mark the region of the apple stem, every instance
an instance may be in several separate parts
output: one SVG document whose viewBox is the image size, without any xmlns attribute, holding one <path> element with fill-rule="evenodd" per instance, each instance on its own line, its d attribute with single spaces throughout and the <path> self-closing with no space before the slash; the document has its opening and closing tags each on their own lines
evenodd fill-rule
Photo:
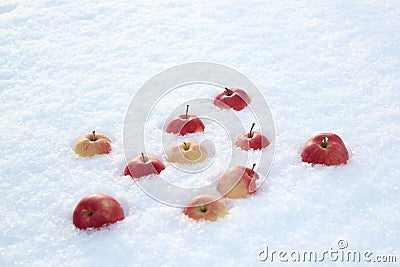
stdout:
<svg viewBox="0 0 400 267">
<path fill-rule="evenodd" d="M 256 165 L 256 163 L 253 163 L 252 170 L 251 168 L 251 173 L 248 175 L 251 177 L 253 177 L 254 173 L 254 169 Z"/>
<path fill-rule="evenodd" d="M 184 146 L 185 146 L 185 150 L 189 149 L 187 147 L 187 146 L 186 142 L 183 142 Z"/>
<path fill-rule="evenodd" d="M 252 170 L 251 168 L 252 172 L 254 172 L 254 169 L 256 165 L 256 163 L 253 163 Z"/>
<path fill-rule="evenodd" d="M 143 151 L 141 154 L 142 158 L 142 161 L 145 162 L 145 159 Z"/>
<path fill-rule="evenodd" d="M 87 216 L 89 217 L 93 215 L 93 211 L 88 210 L 84 209 L 83 208 L 82 213 L 83 213 Z"/>
<path fill-rule="evenodd" d="M 226 93 L 227 91 L 227 96 L 230 96 L 231 95 L 231 91 L 226 87 L 225 86 Z"/>
<path fill-rule="evenodd" d="M 96 139 L 95 131 L 92 131 L 93 139 L 94 142 Z"/>
<path fill-rule="evenodd" d="M 208 209 L 207 208 L 205 205 L 200 205 L 202 206 L 199 206 L 201 212 L 205 213 Z"/>
<path fill-rule="evenodd" d="M 328 137 L 325 136 L 321 142 L 321 146 L 324 148 L 326 148 L 327 147 Z"/>
<path fill-rule="evenodd" d="M 187 118 L 188 117 L 189 105 L 187 105 L 186 108 L 185 118 Z"/>
<path fill-rule="evenodd" d="M 248 138 L 250 138 L 254 135 L 252 135 L 252 131 L 255 125 L 255 123 L 252 123 L 252 125 L 248 135 Z"/>
</svg>

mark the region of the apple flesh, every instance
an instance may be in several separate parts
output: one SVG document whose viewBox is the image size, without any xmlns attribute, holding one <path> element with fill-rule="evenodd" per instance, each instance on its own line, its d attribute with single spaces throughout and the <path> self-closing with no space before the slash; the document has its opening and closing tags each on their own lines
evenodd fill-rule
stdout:
<svg viewBox="0 0 400 267">
<path fill-rule="evenodd" d="M 75 208 L 73 214 L 73 223 L 76 227 L 80 229 L 95 228 L 99 228 L 105 225 L 112 224 L 116 222 L 124 219 L 124 212 L 122 207 L 118 201 L 112 197 L 108 195 L 102 194 L 93 194 L 85 196 L 83 199 L 82 198 Z"/>
<path fill-rule="evenodd" d="M 270 142 L 267 137 L 266 137 L 259 132 L 256 131 L 252 131 L 253 127 L 254 127 L 255 123 L 253 123 L 249 133 L 247 133 L 239 137 L 235 145 L 243 150 L 247 151 L 251 149 L 258 150 L 262 149 L 266 147 L 270 144 Z"/>
<path fill-rule="evenodd" d="M 191 114 L 188 114 L 189 106 L 187 104 L 186 113 L 187 114 L 183 114 L 176 117 L 171 120 L 168 124 L 166 130 L 166 132 L 171 133 L 178 134 L 183 136 L 189 133 L 204 132 L 205 127 L 203 123 L 200 118 L 199 118 L 195 115 Z"/>
<path fill-rule="evenodd" d="M 328 166 L 335 165 L 346 164 L 349 158 L 348 151 L 344 143 L 341 138 L 337 135 L 333 133 L 319 133 L 309 139 L 305 145 L 301 154 L 302 161 L 313 165 L 318 164 L 323 164 Z"/>
<path fill-rule="evenodd" d="M 129 175 L 133 178 L 138 178 L 152 174 L 160 174 L 161 171 L 165 169 L 165 167 L 161 161 L 155 157 L 151 156 L 146 156 L 145 157 L 143 153 L 139 156 L 134 159 L 127 164 L 124 170 L 124 176 Z"/>
<path fill-rule="evenodd" d="M 208 156 L 208 154 L 205 148 L 198 143 L 196 142 L 190 141 L 186 141 L 174 147 L 169 151 L 168 156 L 168 160 L 171 162 L 186 164 L 204 162 Z"/>
<path fill-rule="evenodd" d="M 190 200 L 184 209 L 184 214 L 190 218 L 196 220 L 200 220 L 202 219 L 210 221 L 215 221 L 219 218 L 224 217 L 228 212 L 225 203 L 214 196 L 208 195 L 200 195 Z"/>
<path fill-rule="evenodd" d="M 86 134 L 78 139 L 75 144 L 74 148 L 74 152 L 82 157 L 93 156 L 97 154 L 106 154 L 110 153 L 111 149 L 111 141 L 108 137 L 103 134 L 96 133 L 94 130 L 92 133 L 90 133 Z"/>
<path fill-rule="evenodd" d="M 243 198 L 247 196 L 256 192 L 257 188 L 256 184 L 256 180 L 259 179 L 259 175 L 254 171 L 255 164 L 254 163 L 252 169 L 242 166 L 237 166 L 229 168 L 220 178 L 217 186 L 217 190 L 225 197 L 230 198 Z"/>
<path fill-rule="evenodd" d="M 225 86 L 225 90 L 217 95 L 214 100 L 214 105 L 222 109 L 227 109 L 231 108 L 237 111 L 239 111 L 245 108 L 251 102 L 250 98 L 247 93 L 243 90 L 238 88 L 234 88 L 230 89 L 226 87 Z"/>
</svg>

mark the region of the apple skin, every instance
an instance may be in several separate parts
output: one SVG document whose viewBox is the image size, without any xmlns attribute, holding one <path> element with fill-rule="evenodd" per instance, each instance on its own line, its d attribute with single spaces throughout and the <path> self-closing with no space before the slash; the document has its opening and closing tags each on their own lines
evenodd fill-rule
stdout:
<svg viewBox="0 0 400 267">
<path fill-rule="evenodd" d="M 171 133 L 182 135 L 182 136 L 188 134 L 188 133 L 203 132 L 205 127 L 203 123 L 200 118 L 199 118 L 195 115 L 191 114 L 185 115 L 186 114 L 182 114 L 172 119 L 168 124 L 166 130 L 166 132 Z"/>
<path fill-rule="evenodd" d="M 247 133 L 239 137 L 235 145 L 243 150 L 247 151 L 251 149 L 257 150 L 262 149 L 266 147 L 270 144 L 270 142 L 267 137 L 266 137 L 259 132 L 255 131 L 250 132 L 252 133 Z"/>
<path fill-rule="evenodd" d="M 93 156 L 99 154 L 109 154 L 111 150 L 111 141 L 106 135 L 98 133 L 94 133 L 94 132 L 90 133 L 84 135 L 77 140 L 74 147 L 74 152 L 79 155 L 83 157 Z"/>
<path fill-rule="evenodd" d="M 190 200 L 184 209 L 184 214 L 190 218 L 196 220 L 200 220 L 202 219 L 215 222 L 219 218 L 224 217 L 228 212 L 225 203 L 214 196 L 210 195 L 200 195 Z"/>
<path fill-rule="evenodd" d="M 208 154 L 205 148 L 198 143 L 196 142 L 191 141 L 187 141 L 183 143 L 182 143 L 177 146 L 173 147 L 169 152 L 168 155 L 168 159 L 170 162 L 174 162 L 184 164 L 196 163 L 205 161 L 208 156 Z"/>
<path fill-rule="evenodd" d="M 319 164 L 323 164 L 329 166 L 335 165 L 346 164 L 349 158 L 348 151 L 344 143 L 341 138 L 337 135 L 333 133 L 319 133 L 308 140 L 303 149 L 301 156 L 303 162 L 311 163 L 312 165 Z M 327 138 L 326 143 L 323 141 L 325 137 Z"/>
<path fill-rule="evenodd" d="M 238 88 L 234 88 L 230 89 L 229 88 L 225 88 L 225 90 L 217 95 L 214 100 L 214 105 L 215 105 L 220 108 L 223 109 L 233 108 L 234 110 L 239 111 L 245 108 L 250 102 L 250 98 L 247 93 L 243 90 Z"/>
<path fill-rule="evenodd" d="M 124 176 L 129 175 L 133 178 L 138 178 L 152 174 L 159 174 L 163 169 L 164 171 L 165 167 L 161 161 L 155 157 L 151 156 L 146 156 L 142 155 L 137 157 L 131 161 L 127 164 L 124 170 Z"/>
<path fill-rule="evenodd" d="M 256 185 L 256 180 L 259 179 L 259 175 L 251 169 L 244 166 L 235 166 L 228 169 L 220 178 L 217 186 L 217 190 L 225 197 L 230 198 L 243 198 L 251 194 L 255 193 L 257 188 Z"/>
<path fill-rule="evenodd" d="M 81 199 L 75 208 L 73 214 L 73 223 L 76 227 L 80 229 L 95 228 L 99 228 L 105 225 L 112 224 L 125 218 L 123 209 L 119 202 L 111 196 L 103 194 L 90 194 Z"/>
</svg>

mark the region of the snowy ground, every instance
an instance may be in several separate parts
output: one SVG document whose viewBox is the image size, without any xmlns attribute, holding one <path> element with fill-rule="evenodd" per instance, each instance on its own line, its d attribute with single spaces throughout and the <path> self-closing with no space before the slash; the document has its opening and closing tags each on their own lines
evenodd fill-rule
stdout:
<svg viewBox="0 0 400 267">
<path fill-rule="evenodd" d="M 1 0 L 0 5 L 0 137 L 0 215 L 0 266 L 279 266 L 340 266 L 345 263 L 327 260 L 317 263 L 305 263 L 258 261 L 259 252 L 266 249 L 291 251 L 314 250 L 319 253 L 331 248 L 338 249 L 338 240 L 345 240 L 350 250 L 373 251 L 372 257 L 382 255 L 397 255 L 397 262 L 386 266 L 397 266 L 400 261 L 400 173 L 398 169 L 400 142 L 400 3 L 396 1 L 221 1 L 107 1 Z M 123 132 L 125 113 L 134 94 L 152 76 L 172 66 L 193 61 L 217 62 L 236 69 L 251 79 L 259 88 L 268 102 L 275 121 L 276 147 L 274 163 L 266 181 L 255 195 L 245 199 L 229 201 L 229 215 L 215 223 L 193 221 L 184 216 L 181 209 L 163 205 L 143 193 L 132 180 L 122 175 L 124 165 Z M 101 230 L 88 233 L 76 229 L 72 224 L 71 215 L 76 204 L 84 195 L 95 192 L 110 194 L 120 200 L 126 212 L 125 220 Z M 300 152 L 306 140 L 312 135 L 323 131 L 335 132 L 342 137 L 351 154 L 349 164 L 337 167 L 310 167 L 300 161 Z M 112 154 L 85 159 L 80 158 L 72 152 L 73 143 L 80 135 L 93 130 L 107 134 L 114 141 Z M 368 263 L 368 267 L 386 264 Z M 363 267 L 367 263 L 352 263 Z M 224 142 L 215 137 L 215 143 Z"/>
</svg>

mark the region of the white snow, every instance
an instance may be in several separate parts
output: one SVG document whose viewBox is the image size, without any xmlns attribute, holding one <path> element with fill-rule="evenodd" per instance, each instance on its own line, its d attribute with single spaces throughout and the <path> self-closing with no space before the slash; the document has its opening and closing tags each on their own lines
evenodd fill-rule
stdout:
<svg viewBox="0 0 400 267">
<path fill-rule="evenodd" d="M 337 247 L 338 240 L 347 240 L 350 250 L 371 250 L 376 255 L 397 255 L 397 262 L 386 266 L 397 266 L 400 261 L 400 173 L 398 168 L 400 143 L 400 3 L 396 1 L 168 1 L 129 1 L 1 0 L 0 5 L 0 215 L 0 266 L 293 266 L 341 266 L 342 262 L 301 263 L 258 261 L 258 253 L 267 246 L 272 250 L 314 250 L 318 252 Z M 275 157 L 269 176 L 256 194 L 246 199 L 227 200 L 229 215 L 214 223 L 192 220 L 184 216 L 181 209 L 162 204 L 147 195 L 129 178 L 122 175 L 125 163 L 123 148 L 123 131 L 125 115 L 133 95 L 148 79 L 167 68 L 195 61 L 216 62 L 238 70 L 258 86 L 270 106 L 275 125 Z M 97 192 L 111 195 L 121 202 L 126 214 L 125 220 L 97 231 L 80 231 L 73 226 L 71 217 L 74 207 L 84 195 Z M 333 132 L 341 136 L 350 152 L 349 164 L 335 167 L 310 166 L 301 162 L 300 153 L 307 139 L 317 132 Z M 112 154 L 80 159 L 72 150 L 76 138 L 93 130 L 106 134 L 113 142 Z M 184 95 L 154 111 L 152 125 L 160 126 L 159 118 L 186 104 Z M 218 136 L 219 126 L 209 124 L 214 144 L 228 150 L 224 135 Z M 197 181 L 183 181 L 181 173 L 174 181 L 194 185 Z M 217 174 L 231 154 L 224 153 Z M 149 143 L 157 142 L 159 133 L 149 137 Z M 150 151 L 161 156 L 161 152 L 153 147 Z M 165 175 L 174 171 L 169 165 Z M 368 263 L 371 267 L 385 264 Z M 362 267 L 367 263 L 351 263 Z"/>
</svg>

